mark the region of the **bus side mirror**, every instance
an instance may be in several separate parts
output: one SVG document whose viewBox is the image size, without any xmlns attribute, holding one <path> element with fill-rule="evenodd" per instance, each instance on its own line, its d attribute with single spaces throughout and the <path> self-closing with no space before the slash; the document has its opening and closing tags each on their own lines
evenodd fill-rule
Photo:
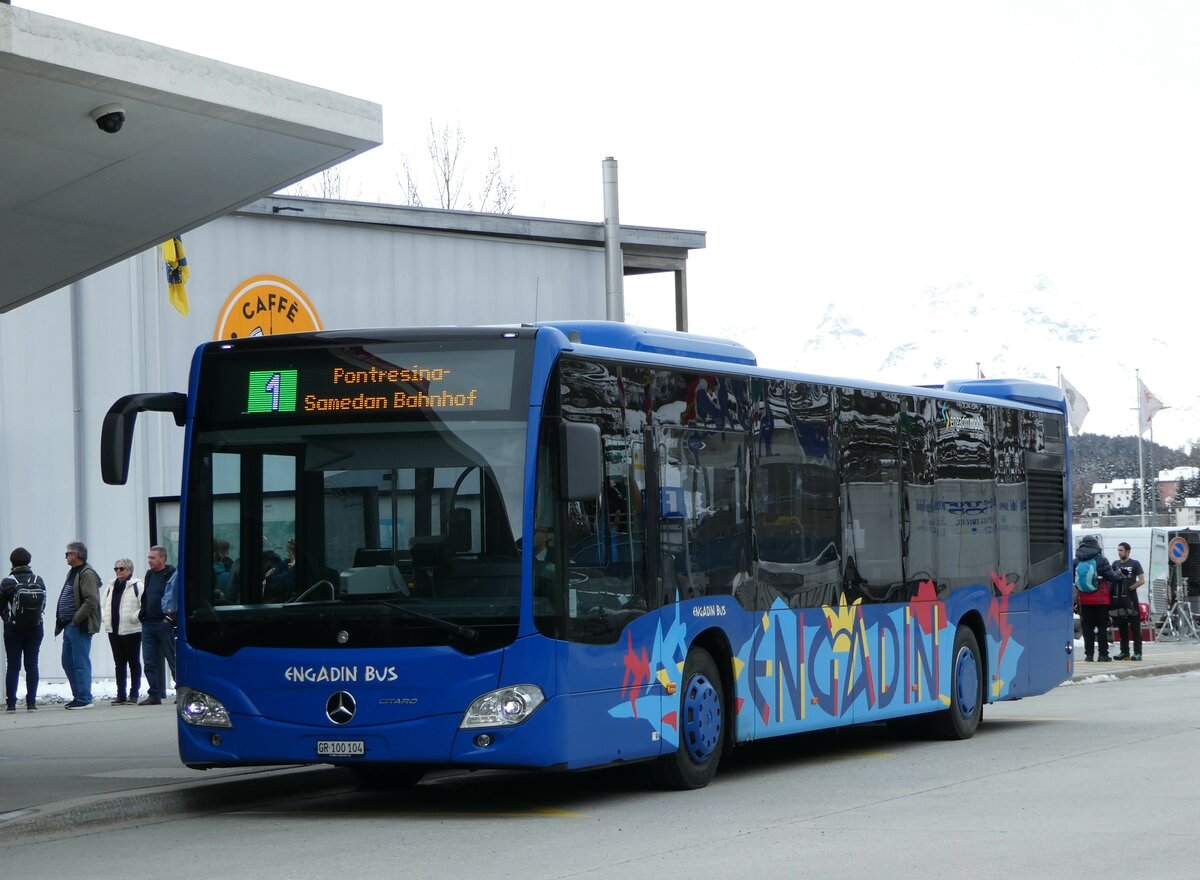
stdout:
<svg viewBox="0 0 1200 880">
<path fill-rule="evenodd" d="M 101 439 L 101 469 L 104 482 L 111 485 L 122 485 L 126 483 L 135 421 L 138 412 L 147 411 L 168 412 L 172 414 L 177 425 L 182 427 L 186 421 L 187 396 L 180 393 L 144 393 L 124 396 L 111 406 L 103 421 Z"/>
<path fill-rule="evenodd" d="M 562 469 L 561 477 L 562 501 L 594 501 L 600 496 L 603 486 L 603 453 L 599 425 L 568 421 L 561 424 L 560 437 Z"/>
</svg>

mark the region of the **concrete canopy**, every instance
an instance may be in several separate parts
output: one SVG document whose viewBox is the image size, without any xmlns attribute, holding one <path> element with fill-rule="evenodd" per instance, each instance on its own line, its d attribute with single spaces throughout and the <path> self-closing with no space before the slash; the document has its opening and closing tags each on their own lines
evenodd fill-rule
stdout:
<svg viewBox="0 0 1200 880">
<path fill-rule="evenodd" d="M 0 4 L 0 313 L 20 305 L 382 143 L 382 113 L 380 105 Z M 113 135 L 99 130 L 90 113 L 107 104 L 121 104 L 127 117 L 123 128 Z"/>
</svg>

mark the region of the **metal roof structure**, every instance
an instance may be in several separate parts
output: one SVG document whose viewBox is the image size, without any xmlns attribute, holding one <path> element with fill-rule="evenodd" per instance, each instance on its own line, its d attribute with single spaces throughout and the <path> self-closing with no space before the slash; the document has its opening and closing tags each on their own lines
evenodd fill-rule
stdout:
<svg viewBox="0 0 1200 880">
<path fill-rule="evenodd" d="M 0 313 L 14 308 L 382 143 L 382 109 L 376 104 L 17 8 L 0 2 L 0 263 Z M 117 104 L 126 116 L 119 132 L 102 131 L 92 114 Z"/>
<path fill-rule="evenodd" d="M 603 223 L 566 220 L 506 214 L 487 214 L 475 212 L 281 195 L 273 195 L 245 205 L 236 213 L 249 214 L 272 214 L 301 220 L 357 223 L 391 228 L 398 227 L 445 233 L 551 242 L 604 246 Z M 706 233 L 702 231 L 636 226 L 621 224 L 621 241 L 625 275 L 684 270 L 689 251 L 706 247 Z"/>
<path fill-rule="evenodd" d="M 513 239 L 534 242 L 555 242 L 604 250 L 604 223 L 404 206 L 274 195 L 249 203 L 234 213 L 240 215 L 272 215 L 310 222 L 318 221 L 361 224 L 383 228 L 401 228 L 439 234 L 461 235 L 479 238 Z M 687 271 L 688 252 L 706 247 L 706 233 L 702 231 L 626 225 L 620 225 L 620 242 L 624 276 L 668 272 L 674 276 L 675 310 L 675 330 L 688 330 Z"/>
</svg>

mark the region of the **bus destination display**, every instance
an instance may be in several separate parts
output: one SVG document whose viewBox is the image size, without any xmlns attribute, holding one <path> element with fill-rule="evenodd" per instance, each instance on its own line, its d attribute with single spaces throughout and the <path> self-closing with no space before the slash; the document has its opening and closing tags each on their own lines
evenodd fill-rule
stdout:
<svg viewBox="0 0 1200 880">
<path fill-rule="evenodd" d="M 362 349 L 314 352 L 316 363 L 307 365 L 285 357 L 277 368 L 260 364 L 244 371 L 245 403 L 244 415 L 273 414 L 324 415 L 427 411 L 468 413 L 507 410 L 511 404 L 514 358 L 512 350 L 483 350 L 415 351 L 407 347 L 395 352 L 366 351 Z"/>
</svg>

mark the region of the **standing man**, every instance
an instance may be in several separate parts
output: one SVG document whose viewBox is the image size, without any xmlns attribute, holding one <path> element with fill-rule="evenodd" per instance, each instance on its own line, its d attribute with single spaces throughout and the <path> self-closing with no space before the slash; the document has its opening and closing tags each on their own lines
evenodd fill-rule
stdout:
<svg viewBox="0 0 1200 880">
<path fill-rule="evenodd" d="M 1117 618 L 1121 651 L 1114 660 L 1142 661 L 1142 629 L 1137 589 L 1145 583 L 1144 571 L 1140 562 L 1130 556 L 1131 545 L 1122 541 L 1118 546 L 1118 559 L 1113 567 L 1118 576 L 1118 595 L 1113 598 L 1111 614 Z M 1131 630 L 1135 651 L 1130 656 L 1129 649 Z"/>
<path fill-rule="evenodd" d="M 1076 598 L 1079 606 L 1086 661 L 1109 662 L 1109 624 L 1110 582 L 1117 576 L 1110 563 L 1101 551 L 1097 537 L 1089 534 L 1082 539 L 1076 550 L 1073 569 L 1073 579 L 1076 586 Z M 1095 653 L 1095 647 L 1099 652 L 1099 657 Z"/>
<path fill-rule="evenodd" d="M 143 706 L 161 704 L 167 688 L 164 665 L 165 660 L 174 681 L 176 668 L 174 636 L 174 608 L 168 609 L 164 603 L 168 582 L 175 572 L 175 567 L 167 564 L 167 549 L 156 545 L 150 549 L 147 559 L 149 567 L 143 580 L 142 602 L 139 617 L 142 622 L 142 647 L 144 672 L 148 685 L 148 696 L 136 705 Z"/>
<path fill-rule="evenodd" d="M 57 605 L 55 634 L 63 633 L 62 664 L 74 697 L 65 707 L 69 709 L 90 709 L 93 703 L 92 688 L 92 670 L 90 654 L 92 636 L 100 630 L 100 614 L 99 601 L 100 579 L 98 574 L 87 562 L 88 550 L 83 542 L 73 542 L 67 545 L 65 557 L 70 568 Z"/>
</svg>

